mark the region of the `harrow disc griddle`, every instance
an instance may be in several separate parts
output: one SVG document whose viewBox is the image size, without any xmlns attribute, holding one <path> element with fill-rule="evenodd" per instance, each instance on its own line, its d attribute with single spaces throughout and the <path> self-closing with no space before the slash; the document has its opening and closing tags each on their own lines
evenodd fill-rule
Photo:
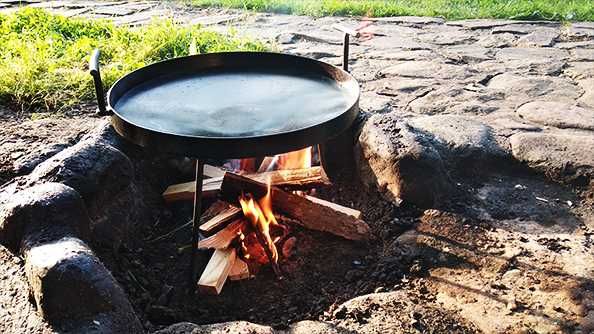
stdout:
<svg viewBox="0 0 594 334">
<path fill-rule="evenodd" d="M 337 67 L 312 59 L 285 54 L 257 52 L 227 52 L 181 57 L 149 65 L 126 75 L 117 81 L 108 92 L 106 112 L 112 114 L 112 122 L 117 132 L 125 138 L 151 150 L 203 158 L 235 158 L 260 156 L 286 152 L 324 142 L 346 130 L 356 118 L 358 111 L 359 87 L 355 79 L 347 72 Z"/>
</svg>

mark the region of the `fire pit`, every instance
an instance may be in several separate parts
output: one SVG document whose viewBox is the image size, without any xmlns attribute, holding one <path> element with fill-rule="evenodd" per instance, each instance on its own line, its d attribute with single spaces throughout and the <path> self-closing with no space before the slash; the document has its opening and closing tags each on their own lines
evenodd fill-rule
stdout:
<svg viewBox="0 0 594 334">
<path fill-rule="evenodd" d="M 346 134 L 358 115 L 359 85 L 347 71 L 348 57 L 348 33 L 345 33 L 345 48 L 343 69 L 312 59 L 290 55 L 273 53 L 235 52 L 198 55 L 177 58 L 149 65 L 128 74 L 117 81 L 107 93 L 107 105 L 104 98 L 99 66 L 99 50 L 95 51 L 91 58 L 90 69 L 94 79 L 100 115 L 110 115 L 114 127 L 121 136 L 152 151 L 177 154 L 196 158 L 196 175 L 192 188 L 194 205 L 192 237 L 192 285 L 197 281 L 196 252 L 199 242 L 199 225 L 202 209 L 205 158 L 237 158 L 269 156 L 318 144 L 322 163 L 327 168 L 328 141 Z M 277 255 L 268 230 L 271 225 L 278 226 L 270 209 L 274 207 L 288 214 L 299 217 L 302 224 L 315 229 L 330 231 L 350 239 L 361 239 L 370 232 L 367 225 L 341 208 L 275 188 L 248 177 L 227 173 L 224 177 L 220 190 L 229 201 L 240 198 L 243 213 L 250 222 L 260 243 L 266 251 L 267 258 L 274 268 Z M 219 252 L 214 254 L 221 261 L 236 254 Z M 240 223 L 231 226 L 232 233 L 241 233 Z M 218 280 L 214 285 L 215 291 L 221 291 Z M 229 266 L 224 266 L 223 271 L 229 272 Z M 333 151 L 340 148 L 329 145 Z"/>
</svg>

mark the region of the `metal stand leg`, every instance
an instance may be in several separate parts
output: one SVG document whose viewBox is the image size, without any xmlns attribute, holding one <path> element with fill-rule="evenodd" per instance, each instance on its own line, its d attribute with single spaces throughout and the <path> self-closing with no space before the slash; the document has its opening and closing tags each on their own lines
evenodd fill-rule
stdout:
<svg viewBox="0 0 594 334">
<path fill-rule="evenodd" d="M 351 127 L 346 130 L 338 136 L 318 145 L 321 164 L 325 172 L 331 181 L 335 181 L 341 178 L 350 179 L 354 176 L 355 167 L 354 148 L 354 129 Z"/>
<path fill-rule="evenodd" d="M 202 200 L 203 178 L 204 162 L 198 159 L 196 161 L 195 192 L 194 197 L 194 203 L 192 227 L 192 236 L 191 259 L 191 291 L 195 291 L 196 287 L 197 277 L 197 269 L 198 271 L 196 260 L 199 235 L 198 228 L 200 223 L 200 219 L 202 212 Z"/>
</svg>

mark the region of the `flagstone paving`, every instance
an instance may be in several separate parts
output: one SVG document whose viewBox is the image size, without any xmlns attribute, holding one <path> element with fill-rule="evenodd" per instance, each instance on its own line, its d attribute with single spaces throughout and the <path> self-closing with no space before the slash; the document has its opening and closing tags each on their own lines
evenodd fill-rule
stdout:
<svg viewBox="0 0 594 334">
<path fill-rule="evenodd" d="M 172 17 L 178 22 L 205 25 L 208 29 L 270 40 L 278 51 L 297 54 L 340 65 L 342 35 L 331 26 L 337 24 L 353 28 L 363 27 L 361 38 L 351 38 L 350 71 L 361 83 L 361 109 L 368 119 L 358 143 L 370 164 L 367 171 L 385 182 L 383 189 L 390 197 L 403 195 L 392 170 L 404 156 L 420 156 L 437 171 L 429 176 L 440 180 L 426 183 L 433 195 L 447 195 L 452 186 L 438 183 L 447 179 L 446 165 L 461 168 L 471 159 L 504 158 L 520 163 L 552 180 L 574 186 L 594 188 L 594 22 L 570 23 L 487 20 L 446 21 L 439 18 L 411 17 L 375 18 L 371 19 L 332 17 L 317 18 L 216 9 L 194 9 L 167 2 L 128 2 L 33 1 L 21 2 L 0 0 L 0 12 L 10 12 L 23 5 L 42 8 L 68 16 L 111 19 L 117 24 L 134 26 L 148 23 L 154 17 Z M 429 244 L 443 254 L 464 258 L 471 264 L 467 267 L 437 266 L 430 270 L 427 291 L 444 307 L 456 311 L 485 332 L 535 331 L 544 332 L 580 331 L 584 333 L 594 330 L 594 304 L 591 239 L 594 217 L 585 206 L 592 205 L 592 197 L 581 206 L 568 190 L 526 176 L 514 177 L 503 174 L 492 176 L 477 188 L 463 188 L 476 193 L 480 215 L 492 224 L 487 236 L 500 250 L 488 249 L 486 257 L 441 244 L 442 222 L 450 220 L 455 228 L 462 231 L 469 226 L 466 220 L 436 211 L 426 212 L 422 223 L 411 233 L 414 242 Z M 428 199 L 424 193 L 415 192 L 411 198 L 423 203 Z M 406 246 L 411 235 L 403 235 L 398 246 Z M 508 216 L 521 211 L 528 216 L 519 218 Z M 394 139 L 407 147 L 395 147 Z M 461 247 L 467 240 L 458 240 L 455 244 Z M 583 222 L 576 226 L 574 215 Z M 559 220 L 570 225 L 558 227 Z M 530 187 L 539 191 L 530 193 Z"/>
</svg>

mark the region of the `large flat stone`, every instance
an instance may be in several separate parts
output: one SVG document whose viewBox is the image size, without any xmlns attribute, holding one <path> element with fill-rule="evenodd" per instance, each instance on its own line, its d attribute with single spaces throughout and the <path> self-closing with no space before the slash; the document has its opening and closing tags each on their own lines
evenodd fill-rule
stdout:
<svg viewBox="0 0 594 334">
<path fill-rule="evenodd" d="M 466 63 L 479 62 L 491 59 L 493 58 L 494 53 L 491 49 L 475 45 L 455 45 L 457 46 L 446 47 L 441 50 L 440 53 L 451 59 L 455 61 Z"/>
<path fill-rule="evenodd" d="M 556 49 L 557 48 L 566 49 L 584 49 L 582 48 L 589 49 L 594 48 L 594 41 L 590 40 L 586 40 L 588 41 L 567 42 L 563 42 L 555 44 Z"/>
<path fill-rule="evenodd" d="M 416 131 L 396 115 L 391 113 L 372 115 L 365 123 L 358 139 L 357 150 L 358 159 L 357 163 L 362 181 L 369 186 L 377 187 L 387 198 L 397 203 L 404 201 L 423 207 L 433 206 L 450 188 L 450 180 L 438 151 L 433 145 L 431 136 Z"/>
<path fill-rule="evenodd" d="M 390 333 L 418 333 L 418 323 L 422 323 L 436 333 L 472 333 L 478 331 L 475 327 L 460 317 L 448 312 L 441 306 L 428 301 L 419 302 L 404 291 L 394 291 L 396 292 L 377 293 L 360 296 L 350 300 L 339 306 L 333 315 L 337 319 L 332 322 L 343 328 L 349 329 L 351 333 L 369 334 Z"/>
<path fill-rule="evenodd" d="M 256 324 L 244 321 L 234 321 L 232 322 L 204 325 L 198 325 L 193 323 L 185 322 L 172 325 L 164 329 L 154 332 L 154 334 L 225 334 L 229 333 L 244 334 L 275 334 L 276 332 L 270 327 Z"/>
<path fill-rule="evenodd" d="M 503 61 L 521 61 L 532 64 L 536 64 L 554 60 L 560 60 L 567 59 L 569 55 L 568 51 L 552 48 L 523 48 L 519 47 L 517 48 L 503 48 L 496 53 L 497 58 Z"/>
<path fill-rule="evenodd" d="M 567 68 L 562 72 L 570 78 L 575 79 L 586 79 L 594 77 L 594 61 L 577 61 L 573 62 L 569 62 Z"/>
<path fill-rule="evenodd" d="M 579 85 L 582 89 L 584 91 L 583 95 L 579 98 L 578 103 L 582 106 L 587 107 L 594 108 L 594 78 L 590 78 L 588 79 L 580 80 Z"/>
<path fill-rule="evenodd" d="M 37 312 L 34 305 L 30 301 L 30 290 L 23 266 L 23 262 L 19 257 L 3 246 L 0 246 L 0 332 L 5 333 L 19 333 L 44 334 L 57 333 Z"/>
<path fill-rule="evenodd" d="M 418 25 L 437 24 L 441 24 L 445 22 L 445 20 L 441 18 L 431 17 L 406 16 L 405 16 L 396 16 L 392 17 L 385 17 L 375 18 L 369 19 L 375 22 L 395 23 L 399 24 L 410 25 Z"/>
<path fill-rule="evenodd" d="M 525 163 L 530 167 L 540 171 L 553 180 L 583 185 L 587 184 L 594 176 L 594 136 L 569 134 L 524 133 L 520 133 L 512 136 L 510 140 L 513 155 L 517 159 Z"/>
<path fill-rule="evenodd" d="M 385 76 L 397 76 L 415 78 L 464 79 L 469 77 L 473 74 L 471 69 L 465 66 L 448 64 L 437 61 L 407 61 L 386 68 L 380 71 L 380 75 Z"/>
<path fill-rule="evenodd" d="M 416 117 L 408 120 L 409 124 L 415 128 L 421 130 L 434 136 L 436 140 L 445 147 L 442 154 L 449 161 L 455 164 L 466 162 L 469 160 L 479 161 L 502 157 L 504 153 L 495 140 L 492 131 L 490 127 L 474 119 L 467 117 L 452 115 L 436 115 L 432 116 L 426 116 Z"/>
<path fill-rule="evenodd" d="M 478 40 L 477 44 L 483 47 L 488 48 L 504 48 L 513 46 L 518 38 L 517 36 L 509 33 L 504 33 L 500 34 L 490 34 L 482 37 Z"/>
<path fill-rule="evenodd" d="M 578 99 L 581 95 L 580 88 L 565 78 L 535 75 L 522 75 L 510 73 L 504 73 L 494 77 L 488 82 L 487 87 L 504 93 L 506 103 L 514 104 L 518 105 L 538 99 L 542 101 L 554 101 L 571 103 Z"/>
<path fill-rule="evenodd" d="M 476 40 L 476 35 L 464 30 L 460 29 L 445 29 L 441 28 L 430 32 L 427 31 L 423 34 L 419 36 L 420 40 L 426 43 L 429 43 L 440 46 L 450 45 L 467 44 L 472 42 Z"/>
<path fill-rule="evenodd" d="M 426 95 L 420 97 L 409 103 L 409 107 L 412 112 L 419 114 L 443 114 L 480 115 L 485 115 L 497 111 L 506 105 L 504 99 L 504 93 L 500 92 L 492 91 L 480 88 L 476 90 L 470 90 L 460 86 L 451 86 L 447 85 L 437 87 Z"/>
<path fill-rule="evenodd" d="M 536 101 L 521 106 L 517 111 L 519 116 L 527 120 L 540 124 L 548 126 L 553 126 L 559 128 L 572 128 L 588 130 L 594 130 L 594 109 L 588 108 L 582 108 L 568 103 L 552 102 Z"/>
<path fill-rule="evenodd" d="M 21 191 L 12 196 L 10 202 L 4 204 L 0 209 L 0 242 L 17 253 L 26 235 L 43 232 L 48 237 L 61 237 L 67 235 L 74 235 L 87 238 L 89 234 L 89 227 L 90 223 L 86 208 L 79 194 L 70 187 L 57 183 L 44 183 Z"/>
<path fill-rule="evenodd" d="M 520 23 L 511 24 L 494 27 L 491 32 L 495 34 L 500 33 L 509 33 L 522 35 L 529 34 L 533 32 L 538 29 L 541 29 L 538 24 Z M 547 22 L 547 25 L 551 26 L 551 27 L 559 25 L 552 22 Z"/>
<path fill-rule="evenodd" d="M 73 188 L 79 192 L 87 204 L 100 197 L 110 197 L 124 189 L 131 181 L 133 177 L 133 167 L 129 159 L 120 151 L 101 141 L 85 140 L 57 154 L 36 167 L 31 174 L 29 183 L 50 182 L 60 182 Z"/>
<path fill-rule="evenodd" d="M 490 29 L 492 28 L 512 24 L 516 21 L 507 20 L 483 19 L 469 19 L 465 20 L 451 21 L 446 22 L 446 25 L 459 26 L 471 30 Z"/>
<path fill-rule="evenodd" d="M 571 59 L 574 61 L 583 61 L 594 62 L 594 49 L 575 49 L 571 51 Z"/>
<path fill-rule="evenodd" d="M 560 32 L 558 29 L 546 28 L 539 28 L 528 34 L 522 37 L 518 41 L 518 46 L 527 47 L 548 47 L 553 45 L 555 41 L 559 38 Z"/>
<path fill-rule="evenodd" d="M 360 55 L 372 59 L 393 60 L 397 61 L 424 60 L 430 60 L 436 58 L 436 53 L 430 50 L 403 50 L 397 49 L 395 50 L 392 49 L 388 50 L 373 50 L 366 52 Z"/>
<path fill-rule="evenodd" d="M 78 239 L 70 237 L 49 241 L 43 238 L 28 238 L 23 250 L 26 272 L 38 310 L 53 327 L 65 332 L 82 333 L 144 333 L 142 326 L 124 292 L 107 269 L 103 265 L 85 243 Z"/>
<path fill-rule="evenodd" d="M 92 220 L 91 230 L 96 237 L 96 242 L 105 244 L 117 248 L 126 236 L 132 222 L 131 217 L 137 213 L 139 208 L 132 184 L 134 176 L 134 170 L 131 162 L 125 154 L 108 144 L 109 132 L 102 127 L 99 128 L 84 140 L 73 146 L 64 150 L 37 166 L 27 178 L 25 182 L 28 186 L 45 182 L 59 182 L 74 188 L 83 198 Z"/>
</svg>

